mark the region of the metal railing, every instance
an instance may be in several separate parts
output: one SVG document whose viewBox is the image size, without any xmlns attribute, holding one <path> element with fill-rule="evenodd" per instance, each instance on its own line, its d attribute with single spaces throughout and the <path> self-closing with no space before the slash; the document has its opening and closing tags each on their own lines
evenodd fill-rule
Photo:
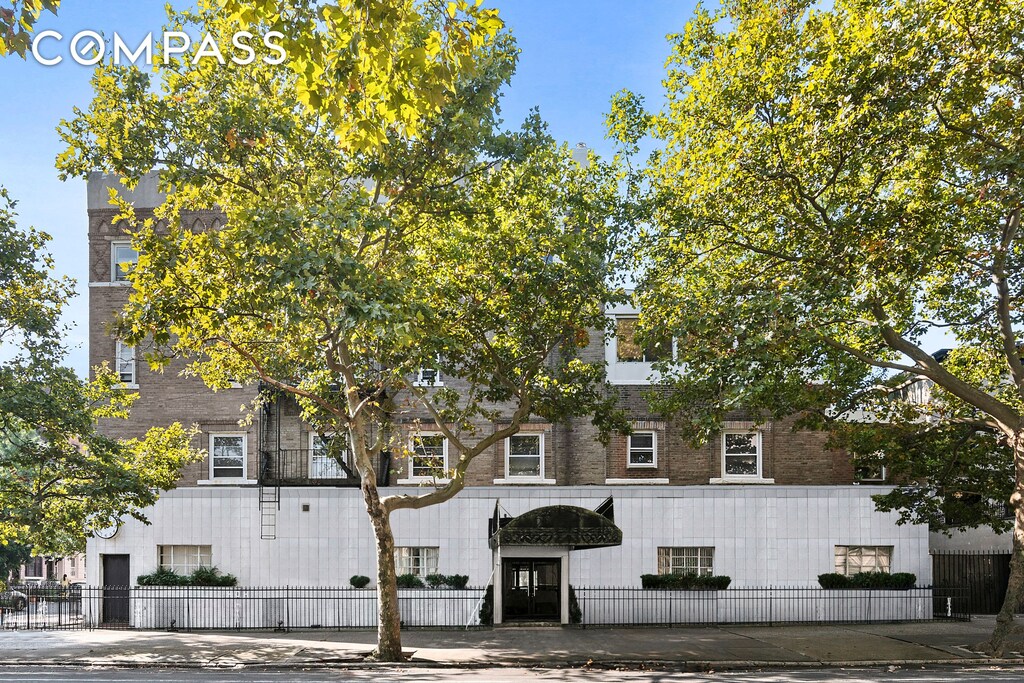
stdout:
<svg viewBox="0 0 1024 683">
<path fill-rule="evenodd" d="M 918 588 L 903 590 L 827 590 L 810 587 L 782 588 L 769 587 L 731 588 L 724 590 L 654 590 L 631 587 L 623 588 L 596 588 L 576 587 L 575 591 L 582 614 L 582 625 L 700 625 L 752 623 L 763 624 L 803 624 L 925 621 L 935 619 L 968 620 L 966 592 L 955 588 Z"/>
<path fill-rule="evenodd" d="M 260 480 L 262 484 L 273 486 L 320 486 L 359 487 L 360 481 L 350 454 L 343 451 L 337 458 L 324 456 L 309 449 L 281 449 L 264 451 L 261 458 Z"/>
<path fill-rule="evenodd" d="M 0 628 L 15 629 L 60 628 L 130 628 L 172 630 L 239 630 L 372 629 L 377 625 L 377 590 L 330 587 L 240 587 L 156 586 L 113 587 L 82 587 L 74 595 L 42 597 L 30 586 L 7 592 L 19 595 L 8 607 L 0 606 Z M 457 628 L 476 623 L 483 588 L 449 589 L 399 589 L 399 606 L 403 627 Z"/>
<path fill-rule="evenodd" d="M 14 585 L 0 592 L 0 629 L 75 629 L 83 627 L 82 592 L 89 590 L 77 585 L 68 588 L 45 586 L 20 586 Z"/>
<path fill-rule="evenodd" d="M 61 629 L 130 628 L 171 630 L 238 630 L 371 629 L 377 626 L 377 598 L 375 589 L 324 587 L 254 587 L 139 586 L 133 587 L 74 587 L 68 591 L 19 586 L 0 593 L 0 629 Z M 663 626 L 733 624 L 804 624 L 926 621 L 935 619 L 970 620 L 966 589 L 938 587 L 903 590 L 825 590 L 817 588 L 732 588 L 720 591 L 650 590 L 635 587 L 613 588 L 575 587 L 575 597 L 582 615 L 582 626 Z M 458 628 L 476 624 L 485 588 L 447 589 L 399 589 L 399 607 L 404 627 Z"/>
</svg>

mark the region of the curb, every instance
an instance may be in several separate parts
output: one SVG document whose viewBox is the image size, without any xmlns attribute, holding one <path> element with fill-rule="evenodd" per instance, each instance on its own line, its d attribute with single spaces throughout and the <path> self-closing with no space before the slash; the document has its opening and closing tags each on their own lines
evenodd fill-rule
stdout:
<svg viewBox="0 0 1024 683">
<path fill-rule="evenodd" d="M 335 660 L 302 661 L 289 663 L 193 662 L 114 660 L 101 661 L 76 659 L 62 660 L 0 660 L 0 668 L 21 667 L 93 668 L 102 667 L 125 669 L 184 669 L 284 671 L 299 669 L 338 669 L 367 670 L 401 668 L 432 669 L 494 669 L 517 668 L 574 669 L 605 670 L 610 669 L 678 671 L 690 673 L 725 670 L 867 668 L 898 666 L 957 668 L 976 666 L 1024 666 L 1024 657 L 1011 658 L 970 658 L 944 659 L 800 661 L 758 660 L 639 660 L 635 659 L 560 661 L 534 661 L 455 662 L 411 661 L 395 663 Z"/>
</svg>

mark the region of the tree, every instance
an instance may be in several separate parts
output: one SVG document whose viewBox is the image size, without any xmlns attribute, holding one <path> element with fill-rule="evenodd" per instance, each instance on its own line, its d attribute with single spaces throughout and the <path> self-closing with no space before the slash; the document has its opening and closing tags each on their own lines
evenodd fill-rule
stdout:
<svg viewBox="0 0 1024 683">
<path fill-rule="evenodd" d="M 1024 34 L 1024 7 L 1019 1 L 839 0 L 828 10 L 806 1 L 727 0 L 717 13 L 699 7 L 683 33 L 671 37 L 664 110 L 648 115 L 637 96 L 623 92 L 613 101 L 612 129 L 630 152 L 648 130 L 661 144 L 642 177 L 648 190 L 641 203 L 650 222 L 635 232 L 643 270 L 640 295 L 648 330 L 667 328 L 680 339 L 678 364 L 665 367 L 672 389 L 663 406 L 683 413 L 697 436 L 714 429 L 727 411 L 743 404 L 763 416 L 809 410 L 836 418 L 859 408 L 874 421 L 947 439 L 966 432 L 973 443 L 998 443 L 989 452 L 992 472 L 1012 472 L 1015 526 L 1009 590 L 988 648 L 999 652 L 1012 629 L 1013 611 L 1024 585 L 1024 367 L 1021 360 L 1021 330 L 1024 317 L 1024 248 L 1020 231 L 1024 69 L 1019 37 Z M 893 372 L 934 383 L 927 401 L 907 400 L 893 385 Z M 956 338 L 956 347 L 941 363 L 921 346 L 930 330 L 945 330 Z M 993 486 L 990 495 L 1005 495 L 1005 486 Z"/>
<path fill-rule="evenodd" d="M 209 66 L 178 61 L 160 72 L 159 93 L 144 71 L 107 65 L 96 71 L 92 106 L 61 127 L 69 146 L 58 162 L 65 174 L 84 175 L 98 168 L 133 180 L 158 167 L 163 187 L 174 190 L 152 218 L 142 218 L 115 196 L 141 256 L 131 275 L 133 294 L 116 327 L 128 343 L 152 339 L 151 363 L 161 367 L 171 355 L 190 358 L 189 370 L 213 387 L 231 379 L 259 380 L 299 401 L 305 419 L 320 431 L 346 435 L 376 540 L 379 621 L 376 657 L 395 662 L 402 657 L 391 512 L 442 503 L 460 492 L 471 460 L 514 433 L 532 416 L 552 421 L 593 412 L 604 426 L 616 419 L 603 390 L 603 366 L 580 361 L 577 351 L 590 342 L 589 330 L 604 325 L 602 302 L 608 300 L 609 215 L 616 209 L 616 173 L 595 159 L 581 166 L 566 147 L 556 147 L 535 115 L 516 133 L 496 134 L 498 92 L 513 73 L 515 46 L 507 35 L 478 48 L 439 111 L 426 113 L 414 137 L 397 123 L 382 144 L 355 151 L 318 110 L 294 106 L 302 81 L 288 70 L 264 64 Z M 382 497 L 377 488 L 378 455 L 386 451 L 410 458 L 406 437 L 424 422 L 449 440 L 449 466 L 434 468 L 435 484 L 420 491 Z M 238 29 L 234 19 L 202 4 L 198 13 L 172 17 L 222 38 Z M 227 220 L 222 228 L 208 231 L 181 224 L 180 210 L 218 206 Z M 419 387 L 413 380 L 420 368 L 439 367 L 460 389 Z M 330 52 L 336 38 L 328 32 L 316 36 Z"/>
<path fill-rule="evenodd" d="M 0 545 L 0 590 L 4 589 L 11 580 L 13 575 L 18 572 L 21 566 L 28 562 L 31 558 L 31 548 L 26 545 L 14 543 L 9 543 L 4 545 Z"/>
<path fill-rule="evenodd" d="M 437 114 L 445 100 L 451 96 L 461 75 L 473 68 L 477 50 L 492 43 L 503 26 L 496 9 L 482 7 L 482 2 L 426 0 L 338 0 L 324 3 L 307 0 L 217 0 L 241 28 L 256 26 L 281 33 L 286 57 L 285 65 L 295 74 L 295 95 L 309 110 L 323 114 L 334 129 L 340 144 L 353 149 L 365 149 L 386 143 L 397 136 L 416 137 L 425 118 Z"/>
<path fill-rule="evenodd" d="M 12 53 L 24 57 L 30 43 L 30 36 L 34 28 L 35 23 L 43 10 L 56 14 L 60 4 L 60 0 L 20 0 L 20 9 L 18 0 L 11 0 L 11 8 L 0 8 L 0 58 Z"/>
<path fill-rule="evenodd" d="M 24 233 L 16 225 L 13 200 L 0 187 L 0 343 L 13 357 L 0 363 L 0 510 L 0 545 L 28 543 L 39 554 L 63 555 L 82 550 L 88 532 L 108 526 L 117 518 L 130 515 L 144 521 L 141 509 L 155 502 L 159 490 L 173 488 L 182 465 L 201 456 L 187 447 L 192 433 L 176 424 L 164 429 L 154 429 L 143 439 L 120 443 L 95 432 L 95 421 L 102 417 L 125 417 L 134 396 L 118 389 L 118 380 L 110 371 L 100 367 L 94 382 L 82 382 L 71 369 L 64 367 L 63 328 L 58 317 L 74 290 L 69 278 L 51 278 L 52 260 L 44 248 L 50 236 L 32 229 Z"/>
</svg>

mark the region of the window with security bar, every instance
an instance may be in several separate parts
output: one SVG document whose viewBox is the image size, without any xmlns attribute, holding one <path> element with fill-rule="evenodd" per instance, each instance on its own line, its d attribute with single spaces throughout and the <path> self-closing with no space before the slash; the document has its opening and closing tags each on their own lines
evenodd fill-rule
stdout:
<svg viewBox="0 0 1024 683">
<path fill-rule="evenodd" d="M 708 575 L 713 575 L 714 547 L 658 547 L 658 574 L 685 574 Z"/>
<path fill-rule="evenodd" d="M 835 548 L 835 572 L 848 576 L 864 572 L 877 572 L 890 573 L 893 551 L 893 546 L 838 545 Z"/>
<path fill-rule="evenodd" d="M 161 568 L 169 569 L 182 576 L 188 575 L 200 567 L 208 568 L 212 566 L 212 545 L 158 545 L 158 561 Z"/>
<path fill-rule="evenodd" d="M 422 577 L 436 574 L 438 570 L 439 547 L 395 547 L 396 574 L 400 576 L 406 574 L 411 574 Z"/>
</svg>

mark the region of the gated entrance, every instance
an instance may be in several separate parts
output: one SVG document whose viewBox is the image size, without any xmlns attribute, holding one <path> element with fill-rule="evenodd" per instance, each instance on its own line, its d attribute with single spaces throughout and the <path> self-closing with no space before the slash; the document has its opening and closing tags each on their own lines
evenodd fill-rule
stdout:
<svg viewBox="0 0 1024 683">
<path fill-rule="evenodd" d="M 1005 597 L 1008 583 L 1010 553 L 983 553 L 967 551 L 955 551 L 933 554 L 933 583 L 938 587 L 964 587 L 966 604 L 965 611 L 972 614 L 996 614 L 1001 607 Z"/>
</svg>

